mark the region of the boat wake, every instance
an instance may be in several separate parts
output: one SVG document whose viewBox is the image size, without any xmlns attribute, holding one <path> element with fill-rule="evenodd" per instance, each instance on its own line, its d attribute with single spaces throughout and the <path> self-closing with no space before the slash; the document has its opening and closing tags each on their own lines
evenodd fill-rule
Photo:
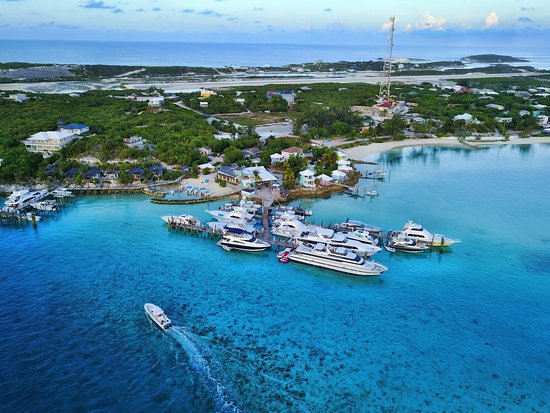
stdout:
<svg viewBox="0 0 550 413">
<path fill-rule="evenodd" d="M 213 396 L 216 408 L 216 412 L 223 413 L 236 413 L 241 411 L 235 403 L 228 395 L 225 386 L 214 376 L 210 367 L 206 359 L 201 353 L 192 333 L 181 327 L 173 326 L 166 331 L 185 351 L 189 359 L 191 365 L 198 375 L 201 382 Z"/>
</svg>

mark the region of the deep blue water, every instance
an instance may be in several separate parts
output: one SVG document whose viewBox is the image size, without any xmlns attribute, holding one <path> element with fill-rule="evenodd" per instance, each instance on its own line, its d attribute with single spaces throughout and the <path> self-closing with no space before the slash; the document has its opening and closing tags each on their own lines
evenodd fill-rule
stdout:
<svg viewBox="0 0 550 413">
<path fill-rule="evenodd" d="M 519 145 L 475 151 L 425 147 L 392 151 L 381 156 L 391 174 L 387 183 L 361 182 L 368 189 L 375 187 L 381 195 L 373 200 L 355 200 L 341 194 L 325 200 L 306 200 L 302 204 L 314 210 L 315 221 L 333 222 L 349 217 L 396 229 L 411 217 L 431 230 L 460 238 L 462 242 L 444 254 L 434 252 L 419 256 L 379 253 L 373 258 L 390 267 L 381 277 L 359 278 L 292 263 L 278 264 L 273 251 L 256 255 L 223 251 L 211 240 L 168 231 L 159 217 L 168 213 L 191 213 L 206 219 L 205 209 L 218 205 L 166 206 L 151 204 L 146 196 L 81 196 L 57 218 L 44 221 L 37 227 L 0 227 L 0 392 L 0 410 L 12 412 L 75 411 L 240 411 L 259 412 L 482 411 L 547 412 L 550 408 L 550 219 L 550 183 L 550 145 Z M 179 327 L 168 336 L 152 326 L 143 313 L 144 302 L 158 303 Z"/>
<path fill-rule="evenodd" d="M 0 40 L 0 62 L 18 61 L 40 63 L 139 65 L 160 66 L 178 65 L 197 66 L 213 66 L 244 65 L 253 66 L 270 65 L 274 66 L 323 60 L 331 62 L 343 60 L 352 61 L 373 60 L 386 56 L 386 43 L 378 45 L 342 44 L 337 45 L 307 44 L 266 44 L 244 43 L 187 43 L 165 42 L 91 41 L 16 40 Z M 550 49 L 544 46 L 530 47 L 522 47 L 505 45 L 495 46 L 465 46 L 403 45 L 396 41 L 394 56 L 402 58 L 418 58 L 430 60 L 455 60 L 468 55 L 488 53 L 497 53 L 527 58 L 530 62 L 519 64 L 529 64 L 541 69 L 550 68 Z"/>
</svg>

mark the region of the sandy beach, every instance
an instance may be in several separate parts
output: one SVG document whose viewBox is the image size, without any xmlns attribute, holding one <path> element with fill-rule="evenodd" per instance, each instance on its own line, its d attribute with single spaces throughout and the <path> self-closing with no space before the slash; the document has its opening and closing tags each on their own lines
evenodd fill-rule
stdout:
<svg viewBox="0 0 550 413">
<path fill-rule="evenodd" d="M 460 147 L 482 147 L 488 145 L 504 145 L 550 143 L 550 137 L 533 137 L 522 139 L 514 139 L 507 141 L 483 142 L 468 142 L 465 144 L 459 142 L 457 138 L 452 137 L 447 138 L 429 139 L 410 139 L 399 141 L 392 141 L 380 143 L 374 143 L 367 145 L 359 146 L 341 150 L 351 159 L 361 160 L 371 155 L 391 150 L 395 148 L 415 146 L 437 146 Z"/>
</svg>

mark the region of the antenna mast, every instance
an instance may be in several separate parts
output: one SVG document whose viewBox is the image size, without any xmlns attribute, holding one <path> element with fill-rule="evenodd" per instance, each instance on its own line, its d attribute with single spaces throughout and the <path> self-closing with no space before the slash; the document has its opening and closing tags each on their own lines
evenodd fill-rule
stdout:
<svg viewBox="0 0 550 413">
<path fill-rule="evenodd" d="M 389 29 L 388 43 L 383 69 L 386 75 L 386 81 L 381 83 L 380 87 L 379 96 L 381 103 L 391 103 L 391 83 L 392 65 L 393 47 L 394 45 L 393 40 L 395 28 L 395 17 L 390 17 L 389 22 L 390 22 Z"/>
</svg>

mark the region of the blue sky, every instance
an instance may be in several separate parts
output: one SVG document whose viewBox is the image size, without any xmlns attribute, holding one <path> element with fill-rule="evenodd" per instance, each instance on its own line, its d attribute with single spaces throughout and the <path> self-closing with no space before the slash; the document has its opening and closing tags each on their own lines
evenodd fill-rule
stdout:
<svg viewBox="0 0 550 413">
<path fill-rule="evenodd" d="M 550 38 L 550 13 L 549 0 L 275 0 L 60 0 L 56 1 L 32 0 L 0 0 L 0 39 L 58 39 L 113 40 L 269 42 L 316 43 L 379 43 L 384 37 L 384 24 L 390 16 L 397 16 L 397 33 L 403 43 L 421 42 L 439 44 L 454 42 L 458 44 L 541 43 Z"/>
</svg>

